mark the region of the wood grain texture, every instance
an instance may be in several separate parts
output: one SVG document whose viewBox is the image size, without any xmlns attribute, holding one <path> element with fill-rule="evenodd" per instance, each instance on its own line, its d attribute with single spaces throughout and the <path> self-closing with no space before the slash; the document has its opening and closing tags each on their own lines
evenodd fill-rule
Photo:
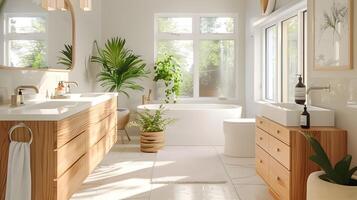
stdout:
<svg viewBox="0 0 357 200">
<path fill-rule="evenodd" d="M 36 121 L 35 122 L 29 121 L 23 122 L 33 130 L 33 142 L 31 146 L 31 164 L 32 186 L 32 199 L 37 200 L 68 200 L 71 195 L 79 188 L 82 182 L 105 156 L 113 145 L 117 140 L 117 118 L 116 97 L 112 99 L 61 121 L 56 122 Z M 0 122 L 0 196 L 0 200 L 5 200 L 6 180 L 7 168 L 9 147 L 10 141 L 8 137 L 8 130 L 13 126 L 21 122 Z M 30 136 L 21 129 L 17 129 L 13 136 L 14 141 L 28 141 Z"/>
<path fill-rule="evenodd" d="M 25 123 L 33 132 L 33 141 L 30 151 L 31 161 L 32 186 L 32 199 L 41 200 L 49 200 L 53 199 L 54 187 L 53 179 L 55 178 L 56 160 L 56 153 L 53 151 L 56 138 L 56 126 L 55 122 L 40 122 L 26 121 Z M 0 199 L 3 200 L 5 199 L 6 184 L 9 147 L 10 142 L 8 136 L 8 130 L 13 126 L 21 122 L 0 122 L 0 146 L 1 150 L 0 155 Z M 27 141 L 30 139 L 25 129 L 17 129 L 14 133 L 12 138 L 16 141 Z"/>
<path fill-rule="evenodd" d="M 140 143 L 141 149 L 142 152 L 151 153 L 155 153 L 159 150 L 164 147 L 165 137 L 164 132 L 142 132 L 141 135 Z"/>
<path fill-rule="evenodd" d="M 294 200 L 306 200 L 306 185 L 308 176 L 313 172 L 320 170 L 318 166 L 308 159 L 313 153 L 312 149 L 301 132 L 305 132 L 311 134 L 319 141 L 334 165 L 347 154 L 347 132 L 344 130 L 328 127 L 312 127 L 306 130 L 298 127 L 285 127 L 268 119 L 261 117 L 257 117 L 256 123 L 257 129 L 256 137 L 267 137 L 264 133 L 269 135 L 269 148 L 263 147 L 267 145 L 258 140 L 256 140 L 257 151 L 256 154 L 257 173 L 263 178 L 270 188 L 276 199 L 285 200 L 289 199 Z M 263 168 L 267 166 L 265 160 L 270 160 L 267 169 Z M 269 173 L 269 179 L 266 178 L 266 173 Z M 289 181 L 290 185 L 286 185 Z M 279 135 L 277 130 L 280 130 Z M 285 135 L 288 134 L 288 139 Z"/>
</svg>

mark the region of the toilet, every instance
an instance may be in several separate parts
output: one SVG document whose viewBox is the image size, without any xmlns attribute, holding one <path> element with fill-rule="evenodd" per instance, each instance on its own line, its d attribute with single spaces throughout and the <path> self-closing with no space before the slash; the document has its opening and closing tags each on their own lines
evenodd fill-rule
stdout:
<svg viewBox="0 0 357 200">
<path fill-rule="evenodd" d="M 230 119 L 224 120 L 223 124 L 225 139 L 224 154 L 228 156 L 235 157 L 241 157 L 250 158 L 255 157 L 255 119 L 249 118 L 242 118 L 240 119 Z"/>
</svg>

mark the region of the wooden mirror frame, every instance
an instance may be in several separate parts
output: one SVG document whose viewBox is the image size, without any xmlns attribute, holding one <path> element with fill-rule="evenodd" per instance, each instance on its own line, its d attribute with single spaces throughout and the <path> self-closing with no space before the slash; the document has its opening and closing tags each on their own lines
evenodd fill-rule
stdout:
<svg viewBox="0 0 357 200">
<path fill-rule="evenodd" d="M 69 10 L 65 12 L 70 12 L 71 15 L 72 25 L 72 66 L 68 69 L 61 69 L 48 67 L 44 68 L 37 69 L 28 67 L 10 67 L 2 65 L 0 65 L 0 69 L 3 70 L 16 70 L 21 71 L 28 70 L 32 71 L 57 72 L 69 72 L 73 70 L 76 58 L 76 28 L 75 17 L 74 8 L 70 0 L 65 0 L 65 4 L 67 5 L 68 9 Z"/>
</svg>

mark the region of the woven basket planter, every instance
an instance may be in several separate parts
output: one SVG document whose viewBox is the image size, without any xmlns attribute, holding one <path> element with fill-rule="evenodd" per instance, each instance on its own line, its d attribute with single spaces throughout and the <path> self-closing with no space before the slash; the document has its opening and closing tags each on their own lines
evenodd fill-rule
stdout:
<svg viewBox="0 0 357 200">
<path fill-rule="evenodd" d="M 164 146 L 165 141 L 164 132 L 142 132 L 141 135 L 140 143 L 141 145 L 141 151 L 147 153 L 154 153 L 158 152 L 158 150 L 162 149 Z"/>
</svg>

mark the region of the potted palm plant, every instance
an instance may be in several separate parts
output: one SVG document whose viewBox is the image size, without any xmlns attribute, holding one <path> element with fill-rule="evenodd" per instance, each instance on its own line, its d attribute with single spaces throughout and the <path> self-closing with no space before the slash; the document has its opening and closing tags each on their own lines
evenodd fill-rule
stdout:
<svg viewBox="0 0 357 200">
<path fill-rule="evenodd" d="M 324 171 L 313 172 L 309 177 L 307 183 L 307 200 L 357 200 L 357 177 L 353 175 L 357 170 L 357 167 L 351 168 L 352 155 L 348 155 L 340 161 L 333 167 L 326 153 L 319 142 L 312 136 L 308 134 L 304 135 L 316 154 L 309 158 L 320 167 Z"/>
<path fill-rule="evenodd" d="M 92 56 L 91 60 L 92 62 L 101 64 L 101 71 L 98 75 L 98 80 L 101 84 L 102 87 L 106 88 L 107 91 L 112 92 L 117 92 L 123 94 L 129 98 L 128 90 L 141 91 L 145 89 L 139 84 L 135 81 L 141 78 L 147 77 L 150 72 L 146 67 L 146 65 L 140 56 L 136 55 L 130 50 L 125 47 L 126 42 L 125 39 L 115 37 L 111 39 L 106 41 L 104 48 L 100 48 L 95 40 L 95 44 L 97 51 L 98 56 Z M 129 109 L 123 108 L 118 108 L 118 130 L 124 130 L 129 120 L 130 114 Z"/>
<path fill-rule="evenodd" d="M 151 153 L 155 153 L 159 150 L 164 147 L 165 140 L 164 131 L 168 125 L 174 122 L 174 119 L 164 117 L 165 108 L 162 104 L 159 109 L 155 111 L 151 111 L 147 109 L 143 111 L 138 113 L 137 119 L 130 124 L 131 126 L 135 126 L 140 128 L 141 132 L 141 136 L 140 140 L 141 150 L 142 152 Z"/>
</svg>

